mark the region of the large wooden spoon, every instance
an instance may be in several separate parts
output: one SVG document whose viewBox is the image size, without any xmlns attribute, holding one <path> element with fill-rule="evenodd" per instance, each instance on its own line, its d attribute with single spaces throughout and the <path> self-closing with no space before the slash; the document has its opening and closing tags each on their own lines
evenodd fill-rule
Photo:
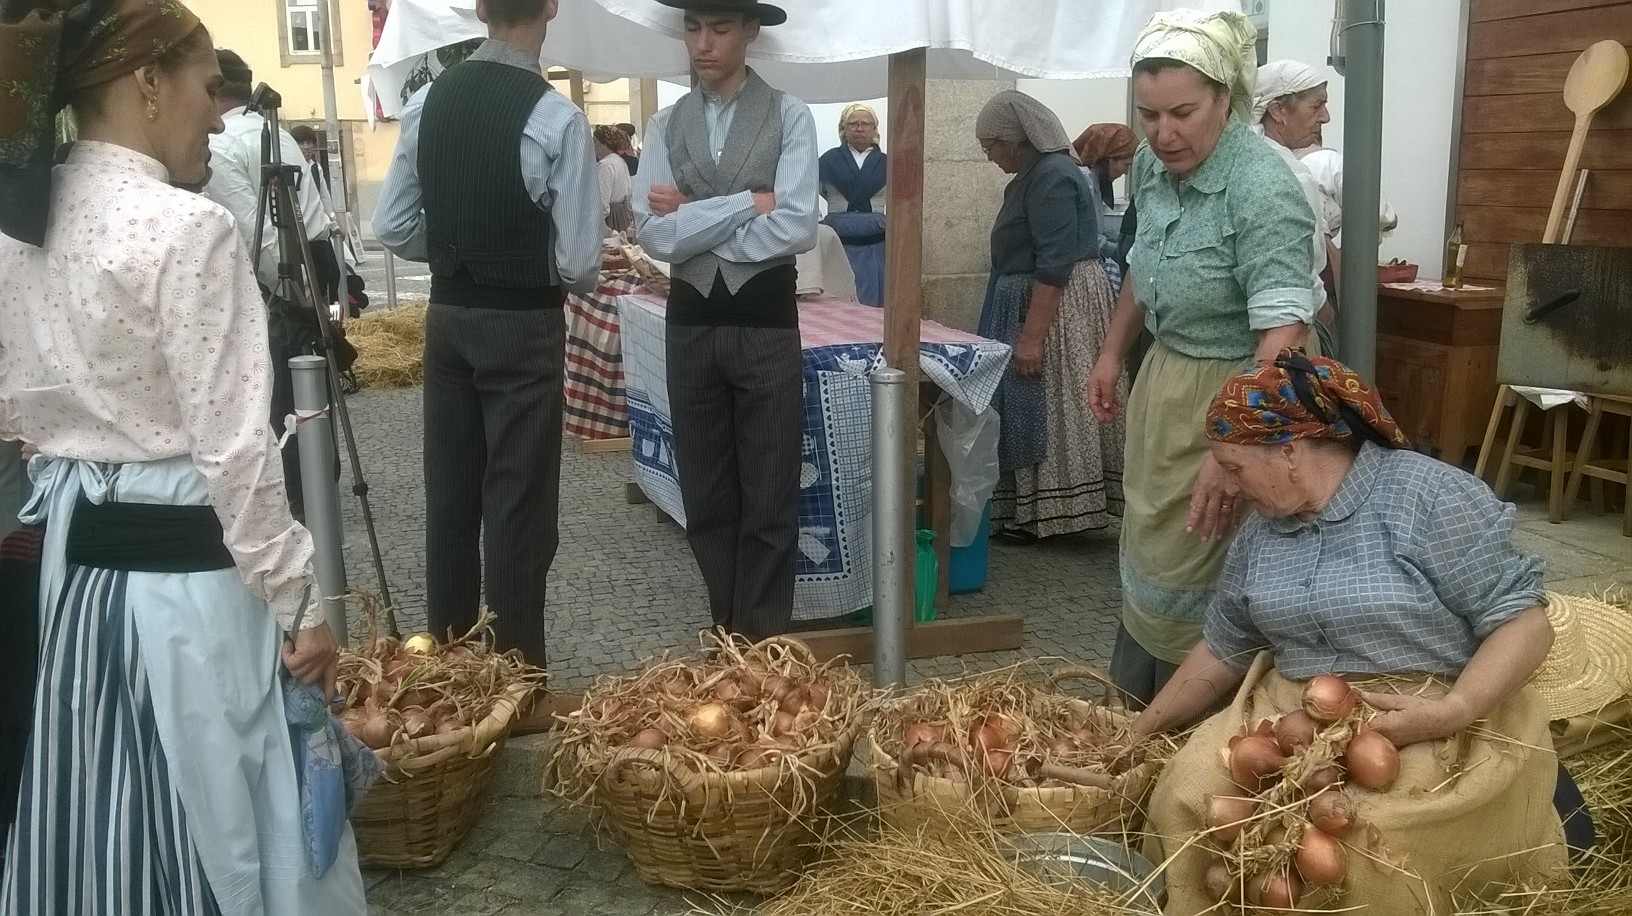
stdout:
<svg viewBox="0 0 1632 916">
<path fill-rule="evenodd" d="M 1557 243 L 1570 191 L 1593 117 L 1616 98 L 1627 83 L 1629 70 L 1628 51 L 1616 40 L 1604 40 L 1589 46 L 1575 61 L 1568 75 L 1563 92 L 1565 104 L 1577 117 L 1560 179 L 1542 242 L 1548 244 Z"/>
</svg>

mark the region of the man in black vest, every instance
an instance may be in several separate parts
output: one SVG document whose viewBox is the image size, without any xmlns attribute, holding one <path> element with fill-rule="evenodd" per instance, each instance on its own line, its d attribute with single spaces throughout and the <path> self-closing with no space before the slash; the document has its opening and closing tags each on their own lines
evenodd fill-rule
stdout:
<svg viewBox="0 0 1632 916">
<path fill-rule="evenodd" d="M 667 381 L 688 540 L 707 587 L 715 625 L 756 640 L 785 632 L 792 618 L 798 535 L 798 507 L 804 411 L 802 361 L 797 315 L 795 256 L 814 247 L 817 235 L 817 149 L 812 115 L 805 103 L 772 89 L 746 66 L 746 50 L 761 28 L 786 21 L 781 8 L 747 0 L 659 0 L 683 10 L 686 44 L 698 86 L 650 120 L 633 198 L 642 246 L 673 265 L 666 326 Z"/>
<path fill-rule="evenodd" d="M 400 138 L 373 221 L 377 237 L 398 256 L 428 262 L 433 276 L 424 358 L 424 454 L 427 544 L 425 562 L 429 629 L 438 636 L 461 634 L 477 620 L 484 580 L 480 545 L 485 534 L 485 603 L 495 614 L 498 649 L 518 648 L 531 664 L 544 666 L 546 577 L 556 551 L 565 346 L 564 295 L 594 289 L 600 265 L 600 202 L 589 126 L 583 113 L 549 87 L 538 62 L 558 0 L 477 0 L 477 14 L 489 27 L 489 41 L 412 97 L 402 112 Z"/>
</svg>

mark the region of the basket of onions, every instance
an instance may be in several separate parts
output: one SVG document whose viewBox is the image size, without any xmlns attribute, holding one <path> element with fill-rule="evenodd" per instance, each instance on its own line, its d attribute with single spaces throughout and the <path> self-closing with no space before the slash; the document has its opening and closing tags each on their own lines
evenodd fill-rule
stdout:
<svg viewBox="0 0 1632 916">
<path fill-rule="evenodd" d="M 361 861 L 370 865 L 401 868 L 430 868 L 443 862 L 476 821 L 490 778 L 491 766 L 521 705 L 543 684 L 545 673 L 523 662 L 518 652 L 496 653 L 491 646 L 490 614 L 486 613 L 465 637 L 444 643 L 424 632 L 400 640 L 387 636 L 375 638 L 357 651 L 341 651 L 338 685 L 347 705 L 337 718 L 385 761 L 385 773 L 351 815 Z"/>
<path fill-rule="evenodd" d="M 1271 911 L 1340 909 L 1350 863 L 1348 848 L 1363 848 L 1366 857 L 1383 863 L 1391 859 L 1378 830 L 1358 816 L 1357 802 L 1365 792 L 1386 790 L 1400 774 L 1399 750 L 1384 735 L 1368 730 L 1365 723 L 1373 714 L 1349 683 L 1333 675 L 1319 675 L 1306 684 L 1301 708 L 1254 724 L 1221 750 L 1221 760 L 1238 792 L 1206 799 L 1204 839 L 1217 854 L 1205 874 L 1206 892 L 1229 912 L 1240 905 Z"/>
<path fill-rule="evenodd" d="M 554 761 L 557 795 L 590 808 L 614 833 L 642 878 L 648 882 L 710 892 L 775 892 L 794 882 L 824 840 L 870 693 L 850 667 L 818 664 L 802 642 L 778 636 L 751 646 L 708 634 L 712 647 L 706 658 L 656 662 L 636 676 L 603 679 L 585 695 L 583 706 L 566 717 Z"/>
<path fill-rule="evenodd" d="M 1013 668 L 957 681 L 930 681 L 880 711 L 869 734 L 869 768 L 883 822 L 903 830 L 957 831 L 971 819 L 1005 834 L 1068 830 L 1080 834 L 1133 832 L 1138 828 L 1142 805 L 1169 749 L 1160 739 L 1137 739 L 1128 728 L 1129 717 L 1118 703 L 1092 703 L 1061 694 L 1059 685 L 1067 680 L 1104 680 L 1093 669 L 1069 668 L 1046 678 L 1025 678 Z"/>
</svg>

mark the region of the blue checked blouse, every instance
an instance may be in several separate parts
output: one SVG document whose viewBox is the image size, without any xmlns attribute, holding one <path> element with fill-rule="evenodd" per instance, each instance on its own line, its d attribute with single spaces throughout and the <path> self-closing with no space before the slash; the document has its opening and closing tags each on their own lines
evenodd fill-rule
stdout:
<svg viewBox="0 0 1632 916">
<path fill-rule="evenodd" d="M 1500 502 L 1483 482 L 1456 468 L 1416 452 L 1384 449 L 1367 443 L 1332 500 L 1312 522 L 1251 516 L 1231 546 L 1216 596 L 1204 619 L 1204 640 L 1233 669 L 1244 672 L 1259 649 L 1272 650 L 1278 672 L 1291 679 L 1305 679 L 1321 673 L 1423 673 L 1458 676 L 1485 637 L 1524 610 L 1544 603 L 1544 563 L 1512 545 L 1513 506 Z"/>
</svg>

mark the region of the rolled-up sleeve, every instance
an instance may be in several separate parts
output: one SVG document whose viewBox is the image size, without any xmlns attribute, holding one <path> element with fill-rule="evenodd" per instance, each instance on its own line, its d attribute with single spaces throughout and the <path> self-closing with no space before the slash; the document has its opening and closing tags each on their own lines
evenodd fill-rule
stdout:
<svg viewBox="0 0 1632 916">
<path fill-rule="evenodd" d="M 1294 324 L 1311 322 L 1321 302 L 1312 285 L 1314 273 L 1312 240 L 1316 231 L 1316 219 L 1302 190 L 1290 171 L 1284 168 L 1264 173 L 1256 186 L 1249 189 L 1231 189 L 1230 210 L 1235 235 L 1236 263 L 1234 277 L 1247 299 L 1249 325 L 1256 332 Z"/>
<path fill-rule="evenodd" d="M 1034 280 L 1050 286 L 1063 287 L 1069 282 L 1072 271 L 1081 254 L 1079 221 L 1080 201 L 1077 188 L 1068 176 L 1052 171 L 1043 171 L 1034 178 L 1027 189 L 1025 201 L 1027 223 L 1031 233 L 1035 264 Z"/>
<path fill-rule="evenodd" d="M 1415 565 L 1434 587 L 1435 593 L 1448 610 L 1467 621 L 1480 640 L 1525 610 L 1543 604 L 1545 592 L 1545 562 L 1518 549 L 1513 542 L 1514 507 L 1497 499 L 1487 486 L 1470 476 L 1445 474 L 1426 512 L 1414 528 Z"/>
</svg>

